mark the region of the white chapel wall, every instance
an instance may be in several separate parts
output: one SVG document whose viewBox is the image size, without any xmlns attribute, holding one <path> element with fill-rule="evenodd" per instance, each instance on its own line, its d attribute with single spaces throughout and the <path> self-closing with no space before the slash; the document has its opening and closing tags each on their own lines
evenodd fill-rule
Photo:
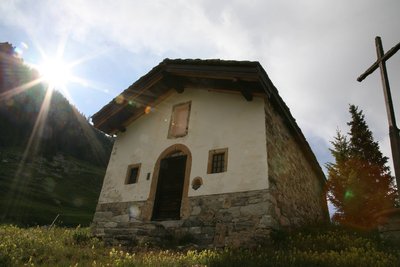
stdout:
<svg viewBox="0 0 400 267">
<path fill-rule="evenodd" d="M 124 201 L 143 201 L 148 199 L 154 166 L 158 157 L 165 149 L 174 144 L 180 143 L 188 147 L 192 154 L 192 164 L 190 178 L 190 183 L 196 177 L 202 177 L 203 185 L 196 191 L 189 186 L 189 197 L 194 196 L 226 193 L 264 189 L 268 188 L 264 101 L 261 97 L 254 97 L 252 101 L 247 102 L 242 95 L 195 89 L 186 89 L 182 94 L 173 93 L 158 105 L 148 114 L 141 117 L 129 125 L 125 133 L 119 133 L 116 139 L 106 174 L 99 202 L 106 203 Z M 191 101 L 191 108 L 188 134 L 184 137 L 173 139 L 167 139 L 172 109 L 173 105 Z M 207 174 L 207 167 L 209 150 L 228 147 L 228 164 L 226 173 Z M 125 181 L 128 165 L 142 163 L 137 183 L 126 185 Z M 150 179 L 146 180 L 149 172 Z"/>
</svg>

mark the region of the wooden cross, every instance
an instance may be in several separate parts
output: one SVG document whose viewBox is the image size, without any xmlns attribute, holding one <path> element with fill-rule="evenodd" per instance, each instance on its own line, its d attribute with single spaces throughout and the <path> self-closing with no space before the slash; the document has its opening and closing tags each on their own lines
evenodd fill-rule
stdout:
<svg viewBox="0 0 400 267">
<path fill-rule="evenodd" d="M 383 48 L 381 39 L 378 35 L 375 39 L 377 57 L 377 61 L 370 66 L 366 71 L 357 78 L 357 81 L 361 82 L 363 80 L 370 74 L 374 72 L 379 66 L 380 69 L 382 82 L 388 119 L 389 125 L 389 132 L 392 154 L 394 168 L 395 172 L 397 187 L 399 190 L 400 186 L 400 139 L 399 130 L 396 124 L 395 116 L 392 99 L 386 67 L 386 61 L 400 49 L 400 43 L 392 48 L 385 54 Z"/>
</svg>

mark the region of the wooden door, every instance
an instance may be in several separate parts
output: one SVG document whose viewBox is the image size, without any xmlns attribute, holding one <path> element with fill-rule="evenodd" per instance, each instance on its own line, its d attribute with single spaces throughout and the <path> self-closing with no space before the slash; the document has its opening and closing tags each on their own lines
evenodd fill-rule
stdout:
<svg viewBox="0 0 400 267">
<path fill-rule="evenodd" d="M 152 220 L 180 220 L 180 212 L 185 174 L 187 155 L 179 156 L 166 158 L 161 160 L 158 180 L 153 212 Z"/>
</svg>

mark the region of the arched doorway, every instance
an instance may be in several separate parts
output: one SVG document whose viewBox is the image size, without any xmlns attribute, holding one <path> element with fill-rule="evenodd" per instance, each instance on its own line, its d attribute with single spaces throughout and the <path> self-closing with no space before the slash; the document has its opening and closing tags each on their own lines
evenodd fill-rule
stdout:
<svg viewBox="0 0 400 267">
<path fill-rule="evenodd" d="M 188 148 L 181 144 L 177 144 L 168 148 L 161 154 L 156 163 L 152 184 L 151 197 L 153 200 L 153 206 L 151 220 L 178 220 L 182 218 L 183 208 L 187 203 L 188 189 L 191 164 L 191 154 Z"/>
</svg>

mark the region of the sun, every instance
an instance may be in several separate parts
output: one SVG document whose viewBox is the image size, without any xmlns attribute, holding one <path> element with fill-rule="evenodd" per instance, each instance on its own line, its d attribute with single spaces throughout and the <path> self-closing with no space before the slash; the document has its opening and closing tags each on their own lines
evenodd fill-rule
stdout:
<svg viewBox="0 0 400 267">
<path fill-rule="evenodd" d="M 39 72 L 43 80 L 47 82 L 52 87 L 65 87 L 70 80 L 72 79 L 71 66 L 60 59 L 50 59 L 40 64 L 38 67 Z"/>
</svg>

